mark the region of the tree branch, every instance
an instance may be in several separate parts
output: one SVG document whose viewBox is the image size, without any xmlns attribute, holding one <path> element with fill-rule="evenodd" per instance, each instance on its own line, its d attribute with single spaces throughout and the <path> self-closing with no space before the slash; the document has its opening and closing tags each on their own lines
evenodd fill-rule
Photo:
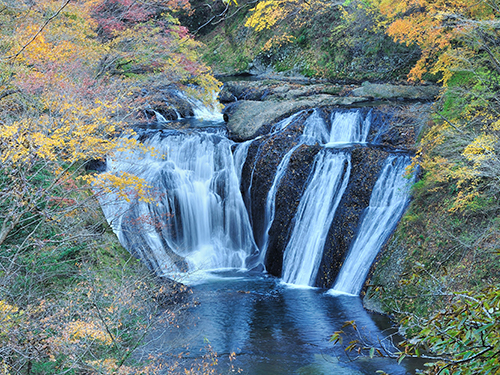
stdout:
<svg viewBox="0 0 500 375">
<path fill-rule="evenodd" d="M 6 97 L 14 94 L 20 92 L 20 90 L 16 89 L 12 89 L 10 90 L 6 90 L 1 93 L 0 94 L 0 100 L 1 100 Z"/>
<path fill-rule="evenodd" d="M 445 122 L 451 126 L 456 130 L 461 133 L 464 133 L 464 131 L 460 129 L 455 125 L 452 123 L 442 115 L 438 112 L 436 112 L 437 115 L 441 117 L 441 119 L 445 121 Z"/>
<path fill-rule="evenodd" d="M 61 7 L 49 18 L 26 44 L 19 50 L 16 54 L 5 57 L 4 59 L 13 59 L 17 58 L 20 54 L 24 52 L 29 45 L 36 39 L 49 23 L 58 16 L 65 7 L 69 4 L 71 0 L 65 0 L 65 1 Z"/>
</svg>

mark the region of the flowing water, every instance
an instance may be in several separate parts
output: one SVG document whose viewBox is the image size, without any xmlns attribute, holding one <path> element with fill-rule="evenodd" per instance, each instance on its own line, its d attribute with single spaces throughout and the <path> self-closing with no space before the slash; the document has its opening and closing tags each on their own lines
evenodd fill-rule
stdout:
<svg viewBox="0 0 500 375">
<path fill-rule="evenodd" d="M 285 250 L 283 262 L 283 282 L 299 285 L 312 286 L 314 282 L 321 259 L 326 237 L 338 205 L 348 184 L 350 172 L 350 156 L 344 153 L 333 153 L 323 150 L 316 157 L 313 168 L 312 177 L 301 200 L 295 216 L 295 223 L 290 240 Z"/>
<path fill-rule="evenodd" d="M 237 145 L 228 139 L 217 114 L 198 108 L 198 115 L 207 119 L 209 127 L 173 131 L 156 127 L 143 130 L 140 136 L 149 149 L 140 148 L 118 152 L 108 163 L 108 171 L 117 174 L 127 172 L 144 179 L 153 193 L 153 200 L 147 203 L 136 196 L 128 202 L 111 193 L 101 199 L 103 210 L 122 244 L 157 273 L 191 284 L 190 306 L 181 324 L 160 326 L 155 329 L 143 354 L 160 353 L 178 354 L 187 368 L 199 360 L 207 341 L 219 355 L 219 369 L 229 366 L 228 354 L 234 352 L 238 355 L 234 365 L 248 374 L 370 374 L 380 369 L 392 374 L 405 374 L 413 371 L 409 364 L 400 366 L 394 360 L 364 358 L 356 360 L 328 342 L 329 337 L 347 321 L 355 320 L 374 344 L 382 349 L 387 336 L 388 319 L 366 313 L 357 297 L 373 259 L 394 228 L 408 202 L 408 180 L 401 177 L 410 160 L 407 156 L 395 154 L 387 157 L 347 258 L 332 292 L 313 288 L 323 254 L 325 240 L 340 201 L 349 183 L 351 167 L 350 152 L 344 148 L 346 144 L 366 144 L 370 130 L 371 112 L 366 115 L 356 110 L 334 112 L 328 121 L 320 110 L 313 111 L 304 123 L 304 130 L 297 144 L 287 151 L 279 164 L 266 200 L 264 223 L 265 233 L 260 250 L 256 245 L 249 213 L 240 190 L 243 169 L 252 140 Z M 290 237 L 283 256 L 283 271 L 281 280 L 260 272 L 247 271 L 257 264 L 263 265 L 268 243 L 268 232 L 274 220 L 276 195 L 293 153 L 302 145 L 317 144 L 324 145 L 317 154 L 290 229 Z M 285 131 L 300 115 L 296 114 L 272 127 L 272 132 Z M 257 161 L 253 164 L 247 194 L 249 198 Z M 165 360 L 166 367 L 172 364 L 170 360 Z M 258 147 L 256 160 L 262 150 Z"/>
<path fill-rule="evenodd" d="M 389 156 L 387 160 L 373 190 L 368 208 L 366 209 L 356 238 L 341 269 L 340 273 L 333 287 L 330 291 L 331 294 L 343 293 L 356 296 L 360 293 L 370 267 L 383 244 L 398 223 L 409 201 L 409 189 L 412 183 L 404 177 L 405 170 L 412 160 L 407 156 Z"/>
<path fill-rule="evenodd" d="M 146 141 L 146 145 L 154 148 L 154 154 L 140 150 L 120 152 L 113 160 L 108 161 L 109 171 L 132 173 L 144 179 L 156 193 L 152 202 L 148 203 L 135 200 L 120 207 L 122 212 L 116 212 L 115 197 L 111 197 L 102 205 L 107 217 L 112 219 L 110 223 L 124 245 L 148 264 L 153 264 L 156 272 L 169 275 L 183 271 L 227 267 L 246 268 L 246 258 L 256 250 L 250 224 L 240 191 L 240 185 L 231 150 L 232 142 L 218 133 L 196 132 L 173 132 L 166 134 L 158 132 Z"/>
</svg>

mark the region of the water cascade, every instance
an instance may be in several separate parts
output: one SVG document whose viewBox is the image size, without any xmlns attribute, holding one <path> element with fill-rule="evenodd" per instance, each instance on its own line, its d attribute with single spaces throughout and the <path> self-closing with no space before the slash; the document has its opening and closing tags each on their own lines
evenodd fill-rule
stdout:
<svg viewBox="0 0 500 375">
<path fill-rule="evenodd" d="M 152 204 L 136 200 L 128 204 L 122 203 L 119 212 L 116 206 L 109 204 L 113 199 L 103 203 L 103 208 L 108 218 L 114 218 L 111 223 L 124 245 L 160 273 L 193 270 L 231 267 L 236 268 L 245 268 L 247 258 L 255 249 L 251 228 L 240 191 L 238 178 L 231 151 L 232 142 L 220 135 L 203 132 L 175 133 L 164 136 L 159 133 L 148 139 L 146 145 L 155 149 L 155 155 L 138 151 L 118 153 L 113 160 L 108 161 L 108 167 L 111 172 L 124 171 L 145 179 L 157 194 Z M 135 223 L 135 231 L 126 223 Z"/>
<path fill-rule="evenodd" d="M 354 241 L 333 287 L 328 293 L 332 294 L 342 294 L 359 295 L 371 265 L 383 244 L 387 239 L 402 215 L 409 201 L 409 189 L 411 185 L 410 181 L 404 177 L 405 170 L 411 161 L 409 156 L 389 156 L 386 160 L 381 173 L 374 187 L 370 200 L 369 206 L 364 213 L 364 217 L 358 230 L 358 235 Z"/>
<path fill-rule="evenodd" d="M 267 252 L 269 231 L 273 222 L 275 213 L 275 203 L 276 193 L 280 183 L 287 169 L 292 154 L 303 144 L 313 144 L 317 142 L 322 143 L 328 136 L 326 125 L 318 110 L 314 110 L 312 114 L 307 118 L 304 124 L 304 130 L 297 144 L 290 149 L 284 156 L 279 164 L 271 187 L 267 195 L 264 222 L 264 231 L 259 258 L 259 263 L 264 266 L 265 257 Z M 287 126 L 296 118 L 296 114 L 280 122 L 279 130 L 283 130 Z"/>
<path fill-rule="evenodd" d="M 333 111 L 329 118 L 332 123 L 326 124 L 327 113 L 316 109 L 307 116 L 307 112 L 301 111 L 279 122 L 271 128 L 269 136 L 279 135 L 281 144 L 288 145 L 281 155 L 266 189 L 262 217 L 252 217 L 251 204 L 245 205 L 240 187 L 245 186 L 245 196 L 250 197 L 253 190 L 252 182 L 257 169 L 267 166 L 263 159 L 274 141 L 267 143 L 266 135 L 238 144 L 229 140 L 220 122 L 214 127 L 205 127 L 183 131 L 146 129 L 141 136 L 146 146 L 155 149 L 154 153 L 137 150 L 117 152 L 113 159 L 108 160 L 108 171 L 117 174 L 124 172 L 143 178 L 156 194 L 151 204 L 136 198 L 128 203 L 111 194 L 102 199 L 103 210 L 123 245 L 140 258 L 156 273 L 169 275 L 180 272 L 226 268 L 246 269 L 265 265 L 270 233 L 277 213 L 276 200 L 284 178 L 289 175 L 292 156 L 299 150 L 316 150 L 310 157 L 310 164 L 295 197 L 285 197 L 297 202 L 290 214 L 289 225 L 280 231 L 287 236 L 281 248 L 281 278 L 287 283 L 314 287 L 325 250 L 325 243 L 340 204 L 350 183 L 352 145 L 362 145 L 366 150 L 372 124 L 372 111 L 353 110 Z M 375 255 L 396 224 L 406 205 L 408 190 L 401 176 L 409 158 L 401 155 L 388 157 L 373 190 L 369 206 L 364 214 L 355 239 L 334 288 L 338 292 L 357 295 Z M 189 101 L 199 117 L 207 118 L 211 125 L 221 117 L 213 110 L 204 109 L 201 102 Z M 247 161 L 251 144 L 262 137 L 257 149 L 253 149 L 253 161 Z M 261 226 L 257 248 L 252 220 Z"/>
<path fill-rule="evenodd" d="M 332 124 L 329 141 L 327 145 L 332 145 L 346 143 L 365 143 L 369 134 L 371 122 L 371 111 L 364 120 L 360 111 L 349 111 L 345 112 L 334 112 L 331 117 Z"/>
<path fill-rule="evenodd" d="M 245 163 L 248 152 L 248 150 L 253 140 L 249 140 L 238 145 L 235 149 L 233 153 L 234 163 L 237 176 L 240 183 L 241 185 L 241 175 L 244 163 Z"/>
<path fill-rule="evenodd" d="M 295 225 L 289 242 L 285 250 L 284 256 L 282 277 L 285 282 L 298 285 L 313 286 L 321 259 L 326 237 L 338 205 L 347 186 L 350 168 L 349 157 L 344 154 L 327 156 L 322 151 L 315 161 L 313 176 L 301 201 L 295 219 Z M 316 139 L 324 142 L 328 140 L 327 146 L 332 147 L 347 143 L 364 143 L 367 139 L 371 123 L 371 111 L 364 121 L 360 111 L 349 111 L 345 112 L 334 112 L 331 117 L 332 122 L 329 136 L 327 138 L 326 127 L 314 122 L 315 127 L 306 127 L 304 132 L 309 142 Z M 343 164 L 347 161 L 348 165 L 346 171 Z M 320 131 L 312 131 L 308 129 L 320 129 Z"/>
<path fill-rule="evenodd" d="M 348 184 L 350 171 L 350 160 L 349 155 L 342 153 L 332 153 L 324 150 L 318 154 L 315 161 L 312 178 L 300 202 L 295 218 L 295 225 L 289 243 L 285 250 L 283 264 L 283 273 L 282 277 L 285 282 L 300 285 L 313 285 L 319 265 L 325 240 L 336 209 Z"/>
</svg>

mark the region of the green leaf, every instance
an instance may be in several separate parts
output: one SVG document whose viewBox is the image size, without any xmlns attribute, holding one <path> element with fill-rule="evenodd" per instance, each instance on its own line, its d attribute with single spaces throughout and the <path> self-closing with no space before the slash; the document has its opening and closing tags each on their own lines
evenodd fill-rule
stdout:
<svg viewBox="0 0 500 375">
<path fill-rule="evenodd" d="M 398 359 L 398 364 L 402 364 L 400 363 L 403 361 L 406 356 L 405 354 L 401 354 L 401 355 Z"/>
</svg>

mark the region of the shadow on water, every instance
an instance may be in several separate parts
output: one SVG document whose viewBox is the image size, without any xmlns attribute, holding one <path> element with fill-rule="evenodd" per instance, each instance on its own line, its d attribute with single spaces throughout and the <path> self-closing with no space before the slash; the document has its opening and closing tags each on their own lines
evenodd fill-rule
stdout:
<svg viewBox="0 0 500 375">
<path fill-rule="evenodd" d="M 390 322 L 387 318 L 370 314 L 364 309 L 358 297 L 326 295 L 323 289 L 295 288 L 282 284 L 276 278 L 239 272 L 225 272 L 206 282 L 192 287 L 191 306 L 177 323 L 160 325 L 152 332 L 145 350 L 149 352 L 176 354 L 182 354 L 184 368 L 201 357 L 208 342 L 217 354 L 219 362 L 216 373 L 226 373 L 230 365 L 229 354 L 235 352 L 237 357 L 232 363 L 236 369 L 241 369 L 243 374 L 270 375 L 300 374 L 304 375 L 335 374 L 375 374 L 378 369 L 393 375 L 414 373 L 414 365 L 422 366 L 422 362 L 403 361 L 400 366 L 395 359 L 361 357 L 356 359 L 356 354 L 347 355 L 342 348 L 329 342 L 329 338 L 333 332 L 340 330 L 346 321 L 354 320 L 362 333 L 376 343 L 388 335 L 386 329 L 390 329 Z M 345 343 L 358 337 L 353 330 L 346 329 Z"/>
</svg>

